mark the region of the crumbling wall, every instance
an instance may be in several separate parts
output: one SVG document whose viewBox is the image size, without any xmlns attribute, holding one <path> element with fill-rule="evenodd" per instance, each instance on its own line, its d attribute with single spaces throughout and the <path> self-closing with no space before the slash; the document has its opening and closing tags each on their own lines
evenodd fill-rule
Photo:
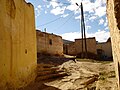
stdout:
<svg viewBox="0 0 120 90">
<path fill-rule="evenodd" d="M 63 44 L 62 37 L 57 35 L 44 32 L 38 31 L 39 30 L 36 31 L 37 37 L 37 53 L 47 54 L 56 55 L 62 55 L 63 53 Z"/>
<path fill-rule="evenodd" d="M 117 76 L 118 82 L 118 87 L 120 87 L 120 0 L 107 0 L 107 14 L 109 25 L 111 38 L 112 44 L 113 57 L 115 64 L 116 78 Z"/>
<path fill-rule="evenodd" d="M 33 6 L 31 4 L 27 4 L 24 0 L 0 0 L 0 90 L 9 88 L 8 89 L 10 90 L 10 88 L 18 88 L 22 87 L 26 85 L 35 79 L 36 74 L 35 73 L 36 66 L 37 62 L 36 57 L 36 38 L 34 12 Z"/>
</svg>

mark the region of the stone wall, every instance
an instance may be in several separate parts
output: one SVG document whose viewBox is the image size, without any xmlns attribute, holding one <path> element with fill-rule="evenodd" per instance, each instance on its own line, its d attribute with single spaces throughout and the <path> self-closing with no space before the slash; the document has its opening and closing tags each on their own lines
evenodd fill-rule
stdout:
<svg viewBox="0 0 120 90">
<path fill-rule="evenodd" d="M 118 82 L 118 87 L 120 87 L 120 0 L 107 0 L 107 14 L 108 20 L 110 31 L 112 45 L 113 57 L 115 64 L 116 78 L 117 76 Z M 118 89 L 120 90 L 120 88 Z"/>
<path fill-rule="evenodd" d="M 28 84 L 35 79 L 36 74 L 35 73 L 36 66 L 37 62 L 36 57 L 36 38 L 35 25 L 35 21 L 34 16 L 35 18 L 33 6 L 31 4 L 27 4 L 24 0 L 0 0 L 0 90 L 3 90 L 8 88 L 8 90 L 10 90 L 10 88 L 19 88 L 24 86 Z"/>
<path fill-rule="evenodd" d="M 56 55 L 62 55 L 63 53 L 63 44 L 62 37 L 54 34 L 50 34 L 45 32 L 42 32 L 38 30 L 36 31 L 37 37 L 37 53 L 49 54 Z"/>
</svg>

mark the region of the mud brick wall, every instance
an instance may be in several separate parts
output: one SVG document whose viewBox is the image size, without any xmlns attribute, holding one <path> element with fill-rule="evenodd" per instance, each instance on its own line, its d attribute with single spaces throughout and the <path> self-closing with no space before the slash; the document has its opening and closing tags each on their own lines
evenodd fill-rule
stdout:
<svg viewBox="0 0 120 90">
<path fill-rule="evenodd" d="M 88 38 L 86 39 L 87 45 L 87 51 L 94 54 L 97 54 L 96 49 L 96 42 L 95 38 Z M 82 52 L 82 44 L 82 39 L 75 39 L 76 53 L 78 54 Z M 85 53 L 85 47 L 83 47 L 84 48 L 83 50 Z M 86 46 L 84 44 L 83 42 L 83 46 Z M 83 41 L 84 43 L 84 40 Z"/>
<path fill-rule="evenodd" d="M 75 42 L 71 43 L 67 46 L 69 56 L 70 55 L 76 55 L 77 53 L 76 54 L 76 49 Z"/>
<path fill-rule="evenodd" d="M 74 42 L 67 44 L 66 45 L 65 51 L 67 48 L 67 54 L 70 55 L 76 55 L 81 53 L 82 51 L 82 43 L 82 39 L 75 39 L 75 42 Z M 96 41 L 94 37 L 92 38 L 88 38 L 86 39 L 87 45 L 87 51 L 94 54 L 97 54 L 96 47 Z M 84 52 L 85 52 L 85 48 L 84 46 L 83 49 L 84 48 L 83 51 Z M 83 42 L 83 47 L 84 45 L 84 44 Z"/>
<path fill-rule="evenodd" d="M 57 35 L 44 32 L 38 31 L 39 30 L 36 31 L 37 37 L 37 53 L 49 54 L 54 55 L 62 55 L 63 53 L 63 44 L 62 37 Z"/>
</svg>

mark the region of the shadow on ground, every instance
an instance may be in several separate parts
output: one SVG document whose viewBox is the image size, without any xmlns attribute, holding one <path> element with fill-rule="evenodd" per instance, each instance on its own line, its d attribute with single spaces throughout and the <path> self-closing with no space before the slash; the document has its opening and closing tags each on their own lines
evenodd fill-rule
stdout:
<svg viewBox="0 0 120 90">
<path fill-rule="evenodd" d="M 22 90 L 60 90 L 60 89 L 50 86 L 45 85 L 43 82 L 35 82 L 28 85 L 28 86 L 23 89 L 19 89 Z"/>
<path fill-rule="evenodd" d="M 70 57 L 68 58 L 63 56 L 59 56 L 55 55 L 57 56 L 54 55 L 54 56 L 47 54 L 42 54 L 38 53 L 37 56 L 37 63 L 40 64 L 41 63 L 46 64 L 59 65 L 63 64 L 63 63 L 71 60 L 75 60 L 75 58 L 74 57 Z"/>
</svg>

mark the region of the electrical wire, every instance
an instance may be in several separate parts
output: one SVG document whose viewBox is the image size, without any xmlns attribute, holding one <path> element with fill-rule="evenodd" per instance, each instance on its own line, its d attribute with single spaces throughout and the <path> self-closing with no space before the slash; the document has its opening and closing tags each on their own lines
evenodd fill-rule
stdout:
<svg viewBox="0 0 120 90">
<path fill-rule="evenodd" d="M 53 20 L 46 23 L 42 24 L 36 27 L 44 26 L 52 23 L 62 18 L 60 17 L 58 18 L 57 18 Z"/>
<path fill-rule="evenodd" d="M 55 29 L 53 30 L 55 31 L 63 27 L 74 15 L 74 11 L 73 13 L 65 22 Z M 80 6 L 79 8 L 75 11 L 79 10 Z"/>
<path fill-rule="evenodd" d="M 36 27 L 44 26 L 52 23 L 62 18 L 63 17 L 59 17 L 55 19 L 46 23 L 39 25 Z M 67 3 L 62 3 L 57 1 L 47 0 L 47 1 L 59 3 L 64 4 L 71 5 L 73 4 Z M 69 14 L 73 11 L 71 11 L 67 14 Z M 66 6 L 65 10 L 67 8 Z"/>
<path fill-rule="evenodd" d="M 53 30 L 55 31 L 63 27 L 74 15 L 74 12 L 65 22 L 55 29 Z"/>
<path fill-rule="evenodd" d="M 74 16 L 74 12 L 72 11 L 71 11 L 67 14 L 69 14 L 73 13 L 64 23 L 57 28 L 55 30 L 62 27 L 63 26 Z M 61 19 L 63 17 L 59 17 L 55 19 L 46 23 L 42 24 L 36 27 L 44 26 L 52 23 L 56 21 Z M 52 2 L 61 3 L 61 2 L 52 1 Z M 68 3 L 62 3 L 65 4 L 70 4 Z M 46 1 L 50 1 L 52 0 L 48 0 Z M 77 11 L 80 7 L 76 10 Z"/>
<path fill-rule="evenodd" d="M 38 27 L 47 25 L 52 23 L 62 18 L 63 17 L 59 17 L 55 19 L 43 24 L 36 26 Z M 74 13 L 71 11 L 69 12 L 67 13 L 69 14 Z"/>
</svg>

